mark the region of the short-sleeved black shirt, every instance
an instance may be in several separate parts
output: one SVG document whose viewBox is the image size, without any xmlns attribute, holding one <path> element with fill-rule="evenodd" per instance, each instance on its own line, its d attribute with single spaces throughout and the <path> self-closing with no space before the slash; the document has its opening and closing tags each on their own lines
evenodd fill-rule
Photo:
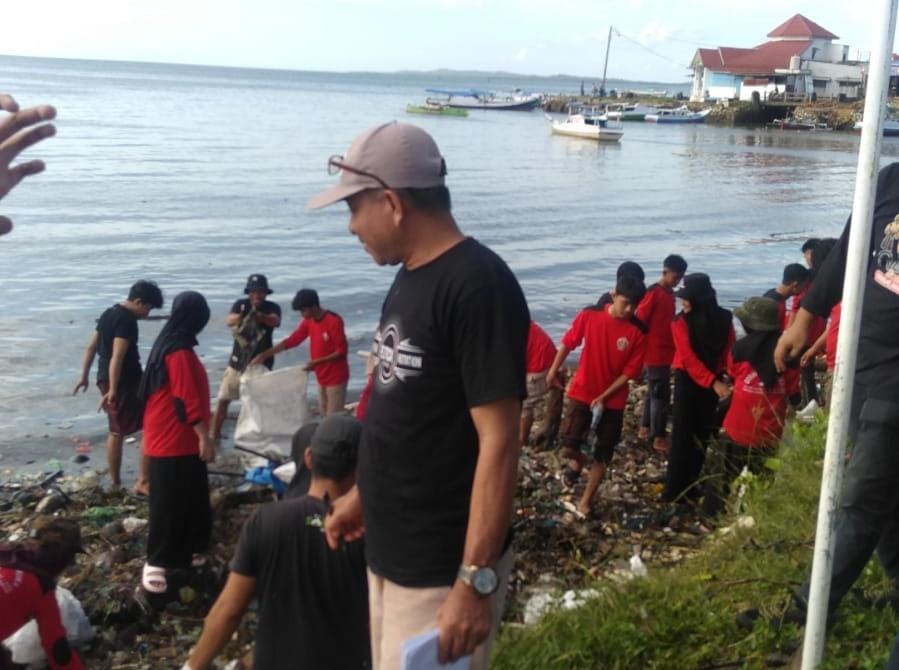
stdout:
<svg viewBox="0 0 899 670">
<path fill-rule="evenodd" d="M 133 313 L 121 304 L 116 304 L 104 311 L 97 322 L 96 330 L 98 334 L 97 349 L 98 360 L 97 377 L 97 383 L 109 381 L 109 367 L 113 350 L 113 342 L 115 338 L 122 338 L 128 340 L 128 346 L 123 362 L 119 384 L 123 388 L 130 388 L 135 387 L 139 384 L 142 372 L 138 347 L 138 328 L 137 319 Z"/>
<path fill-rule="evenodd" d="M 368 565 L 376 574 L 407 587 L 447 586 L 453 584 L 462 558 L 474 474 L 478 453 L 478 438 L 469 409 L 506 398 L 524 398 L 526 345 L 529 328 L 529 311 L 515 276 L 497 255 L 470 237 L 420 269 L 399 271 L 385 301 L 373 348 L 376 364 L 360 450 L 358 480 L 363 505 Z"/>
<path fill-rule="evenodd" d="M 242 372 L 253 357 L 273 346 L 272 332 L 273 328 L 258 322 L 251 313 L 252 309 L 248 298 L 236 300 L 230 311 L 233 314 L 240 314 L 241 318 L 236 330 L 232 354 L 229 360 L 229 366 Z M 264 315 L 275 314 L 281 317 L 281 309 L 278 304 L 265 299 L 256 310 Z M 269 369 L 273 368 L 274 357 L 270 357 L 264 361 L 264 365 Z"/>
<path fill-rule="evenodd" d="M 235 573 L 256 579 L 256 593 L 259 603 L 253 670 L 281 670 L 285 668 L 332 668 L 336 670 L 358 670 L 370 667 L 370 645 L 366 569 L 362 541 L 350 542 L 335 551 L 328 548 L 322 529 L 328 506 L 324 501 L 308 496 L 265 505 L 254 513 L 246 523 L 230 567 Z"/>
</svg>

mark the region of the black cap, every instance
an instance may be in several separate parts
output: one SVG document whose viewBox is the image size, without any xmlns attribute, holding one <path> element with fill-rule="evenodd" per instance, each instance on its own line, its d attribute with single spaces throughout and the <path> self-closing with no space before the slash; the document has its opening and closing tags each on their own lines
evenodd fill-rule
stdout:
<svg viewBox="0 0 899 670">
<path fill-rule="evenodd" d="M 353 417 L 346 415 L 333 415 L 327 417 L 319 424 L 312 437 L 311 447 L 313 456 L 326 459 L 340 456 L 346 453 L 354 453 L 358 451 L 358 447 L 361 437 L 361 423 Z"/>
<path fill-rule="evenodd" d="M 677 297 L 695 302 L 702 302 L 710 300 L 716 297 L 716 293 L 707 274 L 703 273 L 695 273 L 686 275 L 683 279 L 683 286 L 674 293 Z"/>
<path fill-rule="evenodd" d="M 269 288 L 266 276 L 262 274 L 253 274 L 248 277 L 246 286 L 243 293 L 247 294 L 251 291 L 258 290 L 264 290 L 268 295 L 274 292 Z"/>
</svg>

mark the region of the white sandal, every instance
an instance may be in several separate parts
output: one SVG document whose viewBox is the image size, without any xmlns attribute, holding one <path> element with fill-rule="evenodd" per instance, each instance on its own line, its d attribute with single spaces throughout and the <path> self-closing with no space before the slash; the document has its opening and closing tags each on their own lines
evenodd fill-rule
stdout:
<svg viewBox="0 0 899 670">
<path fill-rule="evenodd" d="M 142 587 L 146 592 L 156 594 L 164 594 L 167 590 L 167 583 L 165 569 L 161 567 L 151 566 L 148 564 L 144 564 L 142 574 L 142 578 L 141 583 Z"/>
</svg>

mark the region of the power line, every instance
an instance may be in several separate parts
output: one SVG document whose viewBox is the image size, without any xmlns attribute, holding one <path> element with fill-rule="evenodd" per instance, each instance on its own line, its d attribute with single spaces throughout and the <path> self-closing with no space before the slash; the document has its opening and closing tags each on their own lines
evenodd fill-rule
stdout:
<svg viewBox="0 0 899 670">
<path fill-rule="evenodd" d="M 688 68 L 691 66 L 689 65 L 685 65 L 670 57 L 660 53 L 654 50 L 640 42 L 622 33 L 617 29 L 613 29 L 614 33 L 620 37 L 632 43 L 642 49 L 669 63 Z"/>
</svg>

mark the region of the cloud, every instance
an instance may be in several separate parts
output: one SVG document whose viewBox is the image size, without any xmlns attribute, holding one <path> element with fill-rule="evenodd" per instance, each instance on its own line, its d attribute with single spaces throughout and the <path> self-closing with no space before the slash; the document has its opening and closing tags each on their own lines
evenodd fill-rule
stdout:
<svg viewBox="0 0 899 670">
<path fill-rule="evenodd" d="M 527 60 L 528 52 L 527 48 L 520 48 L 514 56 L 514 61 L 522 62 Z"/>
<path fill-rule="evenodd" d="M 487 4 L 487 0 L 334 0 L 335 5 L 352 6 L 375 7 L 392 10 L 426 10 L 430 9 L 451 10 L 484 9 Z"/>
<path fill-rule="evenodd" d="M 643 27 L 637 37 L 640 42 L 644 44 L 663 42 L 667 40 L 677 30 L 665 24 L 652 21 Z"/>
</svg>

